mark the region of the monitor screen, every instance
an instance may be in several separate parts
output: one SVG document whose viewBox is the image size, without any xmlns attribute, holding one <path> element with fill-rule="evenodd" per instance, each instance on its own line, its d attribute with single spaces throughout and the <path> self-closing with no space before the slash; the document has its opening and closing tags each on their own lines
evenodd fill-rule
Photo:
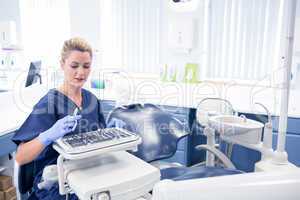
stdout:
<svg viewBox="0 0 300 200">
<path fill-rule="evenodd" d="M 40 72 L 41 66 L 41 61 L 34 61 L 36 62 L 31 62 L 30 65 L 27 78 L 25 87 L 27 87 L 37 82 L 39 78 L 40 83 L 42 83 Z"/>
</svg>

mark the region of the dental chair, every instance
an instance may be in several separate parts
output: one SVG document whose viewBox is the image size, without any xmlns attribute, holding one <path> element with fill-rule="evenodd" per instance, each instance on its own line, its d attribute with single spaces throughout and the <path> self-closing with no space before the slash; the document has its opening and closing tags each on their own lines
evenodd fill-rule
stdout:
<svg viewBox="0 0 300 200">
<path fill-rule="evenodd" d="M 142 142 L 138 147 L 137 151 L 131 153 L 143 160 L 159 168 L 161 173 L 161 179 L 183 180 L 226 175 L 239 174 L 242 172 L 235 169 L 233 165 L 229 168 L 204 166 L 188 167 L 177 165 L 179 164 L 160 162 L 160 161 L 171 157 L 175 154 L 179 140 L 189 135 L 190 134 L 187 128 L 178 120 L 170 114 L 151 104 L 132 104 L 115 108 L 107 117 L 107 124 L 111 125 L 113 124 L 138 134 L 142 137 Z M 216 156 L 221 160 L 224 160 L 223 154 L 219 151 Z M 211 149 L 205 149 L 209 151 Z"/>
</svg>

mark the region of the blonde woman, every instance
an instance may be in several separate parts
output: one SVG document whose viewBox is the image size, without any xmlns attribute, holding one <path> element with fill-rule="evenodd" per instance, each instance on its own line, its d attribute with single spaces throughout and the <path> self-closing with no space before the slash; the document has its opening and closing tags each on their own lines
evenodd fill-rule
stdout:
<svg viewBox="0 0 300 200">
<path fill-rule="evenodd" d="M 59 195 L 58 184 L 54 184 L 47 188 L 41 188 L 37 185 L 42 182 L 41 178 L 43 170 L 46 166 L 56 164 L 58 153 L 52 147 L 52 142 L 68 133 L 72 134 L 80 132 L 85 132 L 95 130 L 99 128 L 105 128 L 105 121 L 100 106 L 99 100 L 90 92 L 82 88 L 90 73 L 92 61 L 92 50 L 90 45 L 84 40 L 80 38 L 73 38 L 66 41 L 63 46 L 61 54 L 61 68 L 64 73 L 64 81 L 62 85 L 55 89 L 51 89 L 34 107 L 32 112 L 17 132 L 12 139 L 18 146 L 16 157 L 16 161 L 20 166 L 32 162 L 34 163 L 34 191 L 32 195 L 38 199 L 49 200 L 54 200 L 65 199 L 65 196 Z M 68 199 L 77 199 L 76 195 L 71 195 Z M 73 114 L 76 107 L 79 111 L 76 116 Z"/>
</svg>

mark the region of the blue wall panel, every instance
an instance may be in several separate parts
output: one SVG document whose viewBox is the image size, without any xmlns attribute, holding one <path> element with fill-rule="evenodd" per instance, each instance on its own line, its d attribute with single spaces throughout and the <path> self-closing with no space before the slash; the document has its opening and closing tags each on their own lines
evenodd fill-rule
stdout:
<svg viewBox="0 0 300 200">
<path fill-rule="evenodd" d="M 171 162 L 178 162 L 185 165 L 192 165 L 202 161 L 205 159 L 205 152 L 201 151 L 195 150 L 195 146 L 206 143 L 206 137 L 202 135 L 202 131 L 197 124 L 195 114 L 196 110 L 192 108 L 183 108 L 172 106 L 160 106 L 163 110 L 172 114 L 183 123 L 185 124 L 187 128 L 191 131 L 191 136 L 182 139 L 178 144 L 178 150 L 174 156 L 165 160 Z M 296 118 L 288 118 L 288 130 L 286 144 L 287 142 L 286 148 L 289 155 L 289 161 L 300 167 L 300 119 Z M 234 145 L 233 149 L 232 160 L 238 169 L 249 172 L 254 170 L 254 165 L 260 158 L 260 153 L 256 151 L 238 145 Z M 279 117 L 273 115 L 272 120 L 274 133 L 273 142 L 274 150 L 277 142 L 277 136 Z M 105 117 L 114 107 L 114 101 L 102 101 L 102 106 Z M 244 113 L 239 113 L 246 115 L 247 118 L 253 119 L 264 123 L 268 120 L 266 115 L 259 115 Z"/>
<path fill-rule="evenodd" d="M 288 154 L 288 160 L 292 163 L 300 167 L 300 133 L 299 135 L 291 134 L 287 134 L 286 141 L 286 150 Z M 273 148 L 276 149 L 277 143 L 277 141 L 278 133 L 273 133 Z"/>
<path fill-rule="evenodd" d="M 3 136 L 0 136 L 0 157 L 8 154 L 16 150 L 16 146 L 14 142 L 11 141 L 11 139 L 14 134 L 14 132 Z"/>
<path fill-rule="evenodd" d="M 295 118 L 289 117 L 288 120 L 287 132 L 290 134 L 293 134 L 300 135 L 300 120 L 299 118 Z M 279 122 L 279 117 L 273 117 L 273 122 L 272 120 L 273 126 L 273 130 L 276 132 L 278 132 Z"/>
</svg>

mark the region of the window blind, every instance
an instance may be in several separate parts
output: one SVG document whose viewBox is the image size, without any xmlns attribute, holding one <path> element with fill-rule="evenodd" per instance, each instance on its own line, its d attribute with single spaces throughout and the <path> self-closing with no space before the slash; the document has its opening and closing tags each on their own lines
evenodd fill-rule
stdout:
<svg viewBox="0 0 300 200">
<path fill-rule="evenodd" d="M 207 76 L 210 78 L 224 78 L 233 79 L 256 80 L 263 79 L 270 75 L 274 69 L 279 68 L 280 46 L 283 11 L 283 0 L 211 0 L 208 26 L 209 26 L 209 39 L 207 61 Z"/>
<path fill-rule="evenodd" d="M 115 67 L 119 67 L 123 70 L 133 72 L 158 73 L 159 53 L 160 17 L 160 0 L 103 0 L 101 3 L 101 26 L 100 35 L 101 39 L 100 43 L 101 59 L 102 67 L 112 66 Z"/>
</svg>

